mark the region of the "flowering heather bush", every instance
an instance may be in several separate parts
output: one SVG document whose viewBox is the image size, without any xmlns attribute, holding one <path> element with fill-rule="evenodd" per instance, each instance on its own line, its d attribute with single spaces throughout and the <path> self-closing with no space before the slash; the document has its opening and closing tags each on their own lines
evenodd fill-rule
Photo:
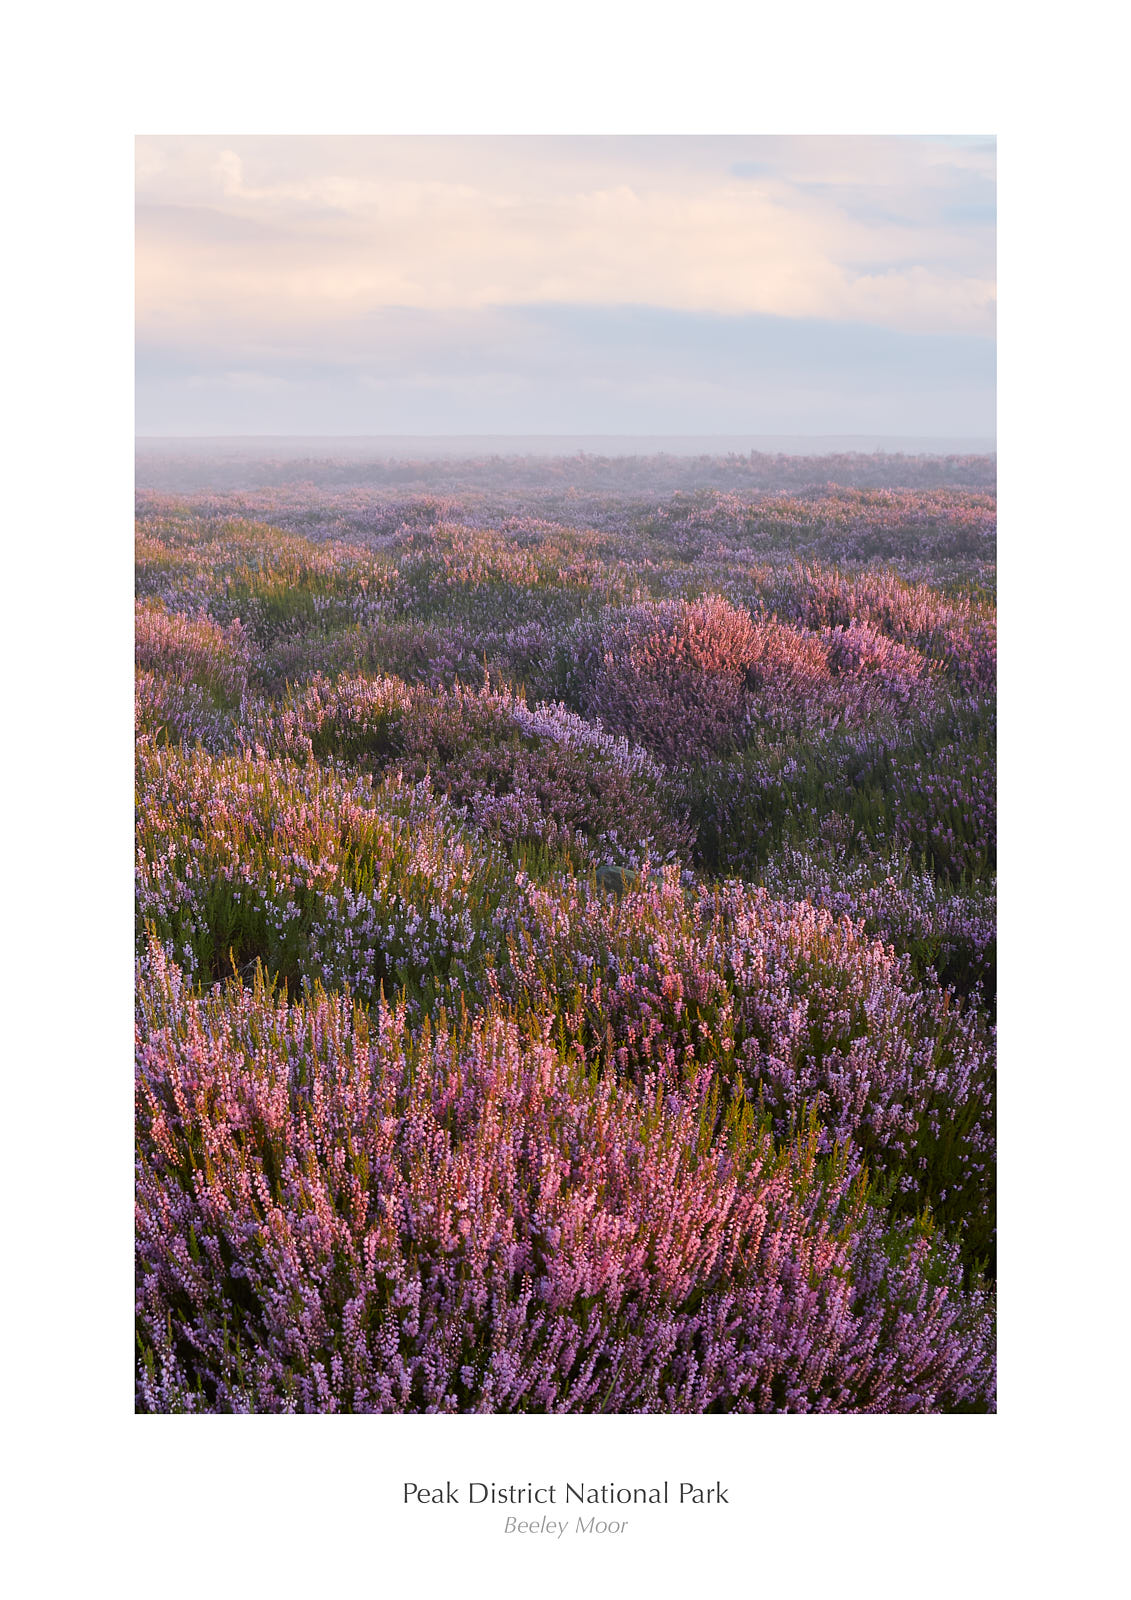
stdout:
<svg viewBox="0 0 1131 1600">
<path fill-rule="evenodd" d="M 194 617 L 167 611 L 160 601 L 150 600 L 135 606 L 135 731 L 168 742 L 200 743 L 213 752 L 232 748 L 239 714 L 246 709 L 250 654 L 248 642 L 238 621 L 225 630 L 202 613 Z"/>
<path fill-rule="evenodd" d="M 665 601 L 607 614 L 597 630 L 575 630 L 577 695 L 588 712 L 642 742 L 674 766 L 709 760 L 734 750 L 768 727 L 778 731 L 855 723 L 929 699 L 932 661 L 865 622 L 853 621 L 816 632 L 738 608 L 720 596 L 695 601 Z"/>
<path fill-rule="evenodd" d="M 670 798 L 665 774 L 644 751 L 555 703 L 530 707 L 510 690 L 411 688 L 397 678 L 342 678 L 335 685 L 318 678 L 285 706 L 264 740 L 292 758 L 337 761 L 374 773 L 393 767 L 417 783 L 430 776 L 434 789 L 468 811 L 476 826 L 497 838 L 539 842 L 551 849 L 579 849 L 584 859 L 594 841 L 613 832 L 637 854 L 669 855 L 688 842 L 688 832 L 664 808 Z"/>
<path fill-rule="evenodd" d="M 944 596 L 928 584 L 910 584 L 891 572 L 868 572 L 851 578 L 836 570 L 816 567 L 786 570 L 767 591 L 766 603 L 782 616 L 813 628 L 849 628 L 859 622 L 941 664 L 964 689 L 991 690 L 996 678 L 996 623 L 988 609 L 968 596 Z"/>
<path fill-rule="evenodd" d="M 193 682 L 183 682 L 147 671 L 138 671 L 135 675 L 135 737 L 147 736 L 161 743 L 182 743 L 192 746 L 199 744 L 209 751 L 219 752 L 232 748 L 235 741 L 235 721 L 231 715 L 219 709 L 205 690 Z"/>
<path fill-rule="evenodd" d="M 601 718 L 610 727 L 643 741 L 671 762 L 706 758 L 734 743 L 742 730 L 745 705 L 745 674 L 759 653 L 760 635 L 749 615 L 717 597 L 696 602 L 670 601 L 655 605 L 639 605 L 606 620 L 589 649 L 588 680 L 580 690 L 588 712 Z"/>
<path fill-rule="evenodd" d="M 907 952 L 919 977 L 932 970 L 964 995 L 978 989 L 991 1002 L 996 992 L 996 881 L 976 879 L 969 890 L 955 889 L 926 870 L 916 869 L 908 856 L 849 851 L 845 843 L 827 837 L 819 854 L 784 843 L 762 869 L 761 884 L 777 899 L 803 901 L 863 924 L 866 933 Z"/>
<path fill-rule="evenodd" d="M 159 946 L 151 943 L 139 982 L 137 1239 L 138 1401 L 141 1410 L 308 1411 L 904 1412 L 991 1408 L 993 1385 L 989 1308 L 981 1289 L 963 1290 L 952 1251 L 927 1229 L 886 1223 L 849 1160 L 820 1160 L 810 1139 L 780 1149 L 745 1106 L 722 1104 L 709 1072 L 662 1093 L 658 1075 L 643 1095 L 499 1013 L 415 1032 L 383 1006 L 371 1019 L 339 997 L 315 994 L 303 1005 L 281 1003 L 260 981 L 197 999 Z"/>
<path fill-rule="evenodd" d="M 215 577 L 209 564 L 199 550 L 174 543 L 177 526 L 166 519 L 155 519 L 139 525 L 135 539 L 135 593 L 138 601 L 148 601 L 172 611 L 193 615 L 204 614 L 216 590 Z"/>
<path fill-rule="evenodd" d="M 297 634 L 352 628 L 376 622 L 390 613 L 393 603 L 388 591 L 396 585 L 396 571 L 353 546 L 314 543 L 255 522 L 163 517 L 144 527 L 138 543 L 138 595 L 160 599 L 172 611 L 195 611 L 203 602 L 212 618 L 224 625 L 238 619 L 260 647 Z"/>
<path fill-rule="evenodd" d="M 216 465 L 187 500 L 142 491 L 137 549 L 137 1407 L 150 1411 L 981 1411 L 993 1409 L 995 672 L 992 461 L 874 458 L 603 461 Z"/>
<path fill-rule="evenodd" d="M 407 617 L 362 626 L 276 636 L 261 652 L 256 663 L 254 685 L 273 699 L 285 695 L 287 690 L 320 676 L 335 679 L 343 675 L 393 676 L 438 687 L 457 683 L 482 683 L 485 660 L 497 662 L 505 648 L 505 634 L 474 629 L 465 625 L 419 622 Z"/>
<path fill-rule="evenodd" d="M 786 903 L 735 882 L 691 896 L 670 872 L 659 882 L 632 887 L 616 901 L 582 885 L 528 886 L 515 911 L 522 920 L 508 928 L 507 956 L 491 979 L 496 992 L 541 1016 L 553 1010 L 571 1037 L 600 1051 L 631 1076 L 707 1064 L 769 1111 L 778 1136 L 792 1136 L 812 1114 L 822 1151 L 847 1141 L 919 1206 L 928 1203 L 965 1235 L 969 1259 L 981 1261 L 992 1248 L 990 1190 L 993 1144 L 993 1040 L 978 1016 L 931 980 L 915 981 L 907 959 L 865 934 L 859 925 L 803 902 Z"/>
<path fill-rule="evenodd" d="M 822 631 L 830 673 L 842 677 L 869 677 L 878 682 L 892 698 L 907 700 L 916 684 L 921 684 L 928 674 L 929 665 L 920 652 L 899 642 L 868 623 L 855 621 Z"/>
<path fill-rule="evenodd" d="M 996 718 L 988 704 L 974 738 L 958 739 L 937 746 L 930 762 L 910 763 L 891 773 L 889 790 L 894 816 L 894 837 L 929 864 L 937 876 L 952 882 L 971 880 L 996 869 Z"/>
<path fill-rule="evenodd" d="M 294 986 L 315 976 L 330 984 L 349 982 L 358 992 L 375 999 L 382 985 L 409 989 L 418 1010 L 440 996 L 450 1001 L 475 980 L 492 908 L 507 881 L 508 863 L 487 854 L 430 786 L 409 787 L 396 774 L 375 790 L 369 778 L 350 778 L 331 769 L 241 755 L 214 760 L 203 751 L 183 752 L 142 740 L 138 747 L 137 898 L 139 927 L 151 921 L 193 973 L 206 979 L 253 967 L 257 959 Z"/>
<path fill-rule="evenodd" d="M 742 755 L 696 776 L 692 798 L 701 861 L 719 874 L 757 878 L 785 842 L 826 841 L 904 849 L 946 883 L 968 883 L 993 872 L 996 865 L 995 710 L 993 701 L 981 696 L 941 696 L 918 706 L 902 720 L 878 714 L 853 726 L 817 729 L 815 735 L 752 744 Z"/>
<path fill-rule="evenodd" d="M 139 672 L 151 672 L 169 682 L 198 687 L 218 711 L 238 711 L 247 690 L 249 650 L 239 621 L 224 630 L 204 615 L 193 617 L 168 613 L 159 602 L 135 606 L 135 661 Z"/>
</svg>

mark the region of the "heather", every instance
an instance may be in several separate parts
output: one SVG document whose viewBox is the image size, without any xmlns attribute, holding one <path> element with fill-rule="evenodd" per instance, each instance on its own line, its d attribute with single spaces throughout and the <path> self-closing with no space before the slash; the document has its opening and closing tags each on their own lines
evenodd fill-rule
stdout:
<svg viewBox="0 0 1131 1600">
<path fill-rule="evenodd" d="M 826 487 L 890 489 L 944 489 L 951 486 L 994 492 L 997 462 L 993 456 L 927 456 L 849 452 L 809 457 L 760 451 L 691 457 L 666 453 L 631 456 L 581 452 L 575 455 L 491 455 L 422 459 L 383 457 L 357 449 L 347 454 L 313 449 L 301 455 L 274 450 L 266 442 L 193 457 L 184 450 L 166 451 L 150 442 L 138 459 L 138 478 L 154 491 L 188 494 L 248 492 L 303 496 L 309 507 L 312 490 L 363 495 L 370 499 L 383 492 L 411 493 L 424 497 L 492 493 L 607 497 L 634 493 L 646 497 L 726 491 L 818 492 Z"/>
<path fill-rule="evenodd" d="M 288 1005 L 259 980 L 193 999 L 181 974 L 152 946 L 140 981 L 138 1236 L 139 1399 L 144 1409 L 252 1411 L 899 1411 L 960 1410 L 985 1402 L 988 1328 L 983 1292 L 962 1293 L 952 1251 L 929 1225 L 887 1223 L 848 1157 L 819 1160 L 812 1138 L 777 1145 L 746 1104 L 721 1105 L 708 1074 L 669 1086 L 658 1073 L 642 1094 L 498 1012 L 414 1031 L 383 1005 L 373 1017 L 319 991 Z"/>
<path fill-rule="evenodd" d="M 641 464 L 389 463 L 248 479 L 140 492 L 137 558 L 138 1407 L 146 1411 L 960 1411 L 993 1409 L 995 838 L 994 496 L 982 463 L 885 458 L 828 458 L 806 468 L 730 459 L 641 476 Z"/>
<path fill-rule="evenodd" d="M 377 773 L 389 770 L 433 786 L 470 815 L 477 828 L 490 835 L 592 854 L 595 846 L 671 857 L 690 834 L 676 813 L 675 792 L 663 769 L 644 749 L 569 710 L 563 703 L 529 705 L 510 689 L 410 686 L 398 679 L 345 675 L 332 684 L 319 674 L 297 695 L 287 696 L 275 721 L 264 729 L 268 746 L 307 762 L 335 762 L 354 770 Z"/>
</svg>

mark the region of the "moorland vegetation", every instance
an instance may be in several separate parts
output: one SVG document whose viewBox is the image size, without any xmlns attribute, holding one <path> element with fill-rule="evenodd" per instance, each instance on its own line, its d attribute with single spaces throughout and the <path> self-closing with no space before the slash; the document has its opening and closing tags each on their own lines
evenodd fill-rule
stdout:
<svg viewBox="0 0 1131 1600">
<path fill-rule="evenodd" d="M 992 459 L 841 458 L 678 463 L 399 463 L 362 473 L 355 462 L 241 467 L 243 482 L 139 489 L 137 545 L 137 1405 L 142 1411 L 957 1412 L 994 1409 L 995 511 Z"/>
</svg>

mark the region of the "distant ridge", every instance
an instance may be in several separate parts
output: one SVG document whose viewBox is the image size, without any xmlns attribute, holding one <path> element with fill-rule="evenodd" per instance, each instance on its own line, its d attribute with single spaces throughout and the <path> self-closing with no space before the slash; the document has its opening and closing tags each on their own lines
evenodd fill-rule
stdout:
<svg viewBox="0 0 1131 1600">
<path fill-rule="evenodd" d="M 260 435 L 196 436 L 137 436 L 137 454 L 219 458 L 251 455 L 279 460 L 316 457 L 420 460 L 474 458 L 493 455 L 539 457 L 585 454 L 601 456 L 687 456 L 762 453 L 815 457 L 826 454 L 995 455 L 997 441 L 991 437 L 905 436 L 875 433 L 848 435 L 591 435 L 549 434 L 513 435 L 419 435 L 285 436 Z"/>
</svg>

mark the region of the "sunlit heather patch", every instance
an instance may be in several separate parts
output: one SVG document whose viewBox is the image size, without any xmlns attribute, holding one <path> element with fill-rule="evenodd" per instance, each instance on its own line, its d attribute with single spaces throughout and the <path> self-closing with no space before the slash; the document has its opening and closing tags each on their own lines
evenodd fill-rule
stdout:
<svg viewBox="0 0 1131 1600">
<path fill-rule="evenodd" d="M 605 619 L 590 649 L 591 666 L 582 693 L 586 710 L 611 728 L 644 743 L 671 762 L 710 757 L 734 741 L 741 730 L 745 705 L 745 675 L 759 648 L 759 633 L 748 614 L 715 597 L 696 602 L 672 601 L 636 606 Z"/>
<path fill-rule="evenodd" d="M 412 686 L 392 677 L 342 676 L 333 684 L 319 676 L 277 710 L 259 711 L 246 723 L 246 739 L 293 759 L 331 761 L 374 774 L 394 769 L 417 782 L 429 776 L 436 791 L 467 809 L 477 827 L 499 839 L 540 841 L 544 846 L 589 852 L 597 839 L 614 831 L 636 854 L 669 857 L 689 842 L 685 824 L 665 810 L 669 787 L 666 775 L 645 750 L 583 718 L 559 703 L 529 706 L 511 689 Z"/>
<path fill-rule="evenodd" d="M 416 1034 L 384 1007 L 369 1021 L 340 997 L 315 995 L 304 1005 L 282 1005 L 258 982 L 196 1000 L 159 946 L 150 944 L 139 978 L 137 1230 L 138 1407 L 154 1411 L 381 1412 L 909 1412 L 993 1407 L 992 1320 L 982 1291 L 962 1289 L 952 1249 L 911 1223 L 892 1226 L 870 1202 L 851 1161 L 819 1161 L 811 1140 L 778 1150 L 749 1111 L 732 1110 L 715 1136 L 717 1095 L 710 1072 L 642 1097 L 609 1074 L 596 1078 L 547 1038 L 498 1013 Z"/>
<path fill-rule="evenodd" d="M 429 784 L 412 787 L 395 775 L 377 789 L 365 778 L 245 753 L 220 760 L 142 740 L 138 746 L 137 907 L 140 928 L 150 921 L 177 950 L 192 948 L 194 969 L 207 977 L 250 968 L 259 960 L 298 988 L 306 977 L 351 985 L 366 998 L 376 998 L 382 986 L 412 989 L 418 1016 L 437 993 L 450 999 L 475 982 L 483 957 L 486 908 L 500 891 L 505 866 L 491 858 Z"/>
<path fill-rule="evenodd" d="M 929 676 L 931 665 L 918 650 L 902 644 L 865 622 L 854 621 L 822 632 L 829 667 L 832 672 L 843 677 L 866 677 L 878 681 L 890 696 L 904 700 Z"/>
<path fill-rule="evenodd" d="M 770 617 L 756 616 L 716 595 L 694 602 L 666 601 L 608 614 L 590 641 L 580 643 L 578 673 L 581 703 L 611 727 L 641 741 L 672 765 L 717 758 L 766 728 L 782 731 L 864 722 L 879 712 L 923 699 L 930 666 L 918 652 L 857 621 L 817 633 Z"/>
<path fill-rule="evenodd" d="M 852 576 L 824 567 L 787 569 L 767 593 L 766 601 L 778 614 L 814 628 L 846 628 L 864 622 L 899 644 L 911 646 L 924 656 L 939 663 L 964 689 L 992 689 L 996 672 L 996 620 L 985 605 L 964 597 L 945 597 L 927 584 L 909 584 L 890 571 L 866 572 Z"/>
<path fill-rule="evenodd" d="M 949 1199 L 949 1215 L 977 1218 L 977 1236 L 987 1248 L 992 1238 L 989 1179 L 993 1161 L 994 1040 L 975 1009 L 965 1008 L 930 979 L 914 980 L 907 959 L 865 934 L 861 925 L 802 901 L 784 902 L 735 882 L 689 895 L 671 871 L 614 899 L 582 884 L 546 887 L 526 883 L 506 925 L 506 953 L 492 979 L 496 994 L 542 1013 L 556 1009 L 572 1038 L 606 1051 L 622 1071 L 638 1075 L 660 1066 L 670 1071 L 700 1063 L 716 1065 L 729 1082 L 766 1107 L 780 1136 L 793 1133 L 808 1114 L 816 1115 L 822 1149 L 848 1140 L 922 1203 Z"/>
<path fill-rule="evenodd" d="M 247 637 L 237 620 L 225 630 L 204 614 L 194 617 L 168 612 L 161 604 L 152 601 L 135 606 L 135 661 L 139 672 L 150 672 L 168 682 L 186 686 L 193 685 L 210 698 L 217 710 L 231 712 L 238 710 L 247 690 L 249 651 Z"/>
</svg>

